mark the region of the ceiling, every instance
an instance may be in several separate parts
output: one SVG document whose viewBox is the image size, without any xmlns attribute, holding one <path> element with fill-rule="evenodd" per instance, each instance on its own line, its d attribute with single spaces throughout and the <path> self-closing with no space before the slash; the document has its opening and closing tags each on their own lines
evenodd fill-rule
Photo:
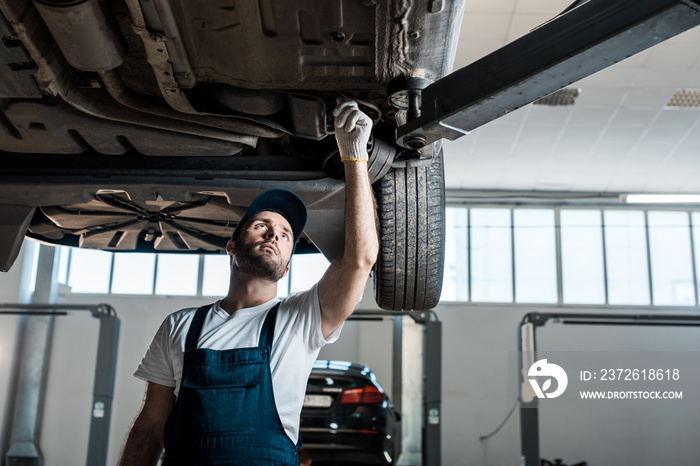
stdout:
<svg viewBox="0 0 700 466">
<path fill-rule="evenodd" d="M 700 109 L 669 109 L 664 107 L 677 89 L 700 89 L 700 26 L 574 84 L 582 92 L 573 106 L 556 107 L 531 104 L 485 125 L 456 141 L 445 143 L 447 189 L 489 191 L 494 190 L 608 193 L 700 193 Z M 573 0 L 467 0 L 454 69 L 460 68 L 514 40 L 563 11 Z"/>
</svg>

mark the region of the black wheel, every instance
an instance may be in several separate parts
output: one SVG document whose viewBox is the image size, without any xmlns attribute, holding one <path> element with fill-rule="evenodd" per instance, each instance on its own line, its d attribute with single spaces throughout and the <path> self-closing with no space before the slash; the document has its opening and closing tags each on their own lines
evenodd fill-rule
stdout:
<svg viewBox="0 0 700 466">
<path fill-rule="evenodd" d="M 387 310 L 431 310 L 439 301 L 443 280 L 445 233 L 445 204 L 443 158 L 441 149 L 428 166 L 393 168 L 382 178 L 374 184 L 379 219 L 380 251 L 374 270 L 375 299 L 380 307 Z"/>
</svg>

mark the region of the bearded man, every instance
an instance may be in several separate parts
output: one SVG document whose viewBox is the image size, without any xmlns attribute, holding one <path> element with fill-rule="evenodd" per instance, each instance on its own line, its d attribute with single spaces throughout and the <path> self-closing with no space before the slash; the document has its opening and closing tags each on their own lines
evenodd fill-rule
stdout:
<svg viewBox="0 0 700 466">
<path fill-rule="evenodd" d="M 167 317 L 159 329 L 134 375 L 147 382 L 143 405 L 128 435 L 119 462 L 119 466 L 156 465 L 164 449 L 163 465 L 298 466 L 299 422 L 308 376 L 321 347 L 338 339 L 344 322 L 357 306 L 378 252 L 374 201 L 367 172 L 367 144 L 371 130 L 371 120 L 351 101 L 344 101 L 334 110 L 337 142 L 345 170 L 345 252 L 333 261 L 321 280 L 308 291 L 294 294 L 280 301 L 277 297 L 277 281 L 288 272 L 290 259 L 306 221 L 306 207 L 299 197 L 287 190 L 269 190 L 256 198 L 239 222 L 226 249 L 231 258 L 230 286 L 226 296 L 212 305 L 178 311 Z"/>
</svg>

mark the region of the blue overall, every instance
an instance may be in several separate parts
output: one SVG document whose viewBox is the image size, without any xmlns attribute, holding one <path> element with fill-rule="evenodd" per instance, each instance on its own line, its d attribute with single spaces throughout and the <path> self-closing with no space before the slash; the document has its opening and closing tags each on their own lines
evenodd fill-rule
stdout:
<svg viewBox="0 0 700 466">
<path fill-rule="evenodd" d="M 180 390 L 173 410 L 167 421 L 165 429 L 165 456 L 163 466 L 278 466 L 299 465 L 296 447 L 283 428 L 275 403 L 270 366 L 270 357 L 278 304 L 266 316 L 257 347 L 238 348 L 225 350 L 197 349 L 197 343 L 205 317 L 211 306 L 203 306 L 197 310 L 186 337 L 183 371 Z"/>
</svg>

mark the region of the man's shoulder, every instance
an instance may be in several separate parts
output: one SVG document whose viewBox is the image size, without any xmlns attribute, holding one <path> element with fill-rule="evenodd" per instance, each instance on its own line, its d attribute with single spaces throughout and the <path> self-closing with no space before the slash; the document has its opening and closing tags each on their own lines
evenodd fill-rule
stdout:
<svg viewBox="0 0 700 466">
<path fill-rule="evenodd" d="M 297 311 L 302 309 L 311 308 L 318 306 L 318 293 L 317 288 L 318 284 L 314 284 L 310 289 L 289 294 L 289 295 L 281 300 L 280 307 L 280 311 L 284 312 L 289 311 Z"/>
<path fill-rule="evenodd" d="M 167 318 L 180 319 L 189 316 L 194 315 L 199 308 L 200 307 L 186 307 L 188 308 L 183 308 L 173 312 L 167 316 L 169 317 Z M 211 307 L 211 304 L 208 304 L 207 307 Z"/>
<path fill-rule="evenodd" d="M 179 310 L 173 312 L 167 316 L 165 320 L 170 326 L 175 327 L 184 323 L 189 323 L 192 319 L 200 307 L 206 307 L 208 311 L 212 309 L 217 303 L 210 303 L 203 306 L 197 307 L 191 307 L 183 308 Z"/>
</svg>

